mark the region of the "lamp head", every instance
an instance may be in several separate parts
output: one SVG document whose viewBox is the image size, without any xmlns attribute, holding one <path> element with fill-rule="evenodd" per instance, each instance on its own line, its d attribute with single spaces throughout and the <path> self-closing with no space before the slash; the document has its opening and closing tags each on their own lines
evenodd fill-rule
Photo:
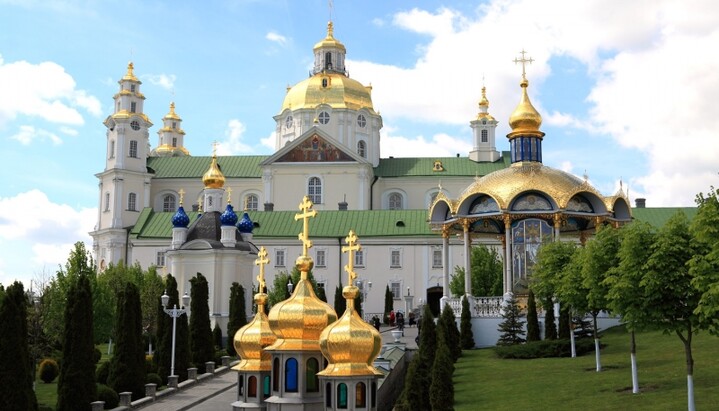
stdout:
<svg viewBox="0 0 719 411">
<path fill-rule="evenodd" d="M 185 307 L 189 306 L 190 302 L 190 296 L 185 292 L 182 298 L 182 303 L 183 307 Z"/>
<path fill-rule="evenodd" d="M 161 297 L 161 303 L 163 307 L 167 307 L 167 306 L 169 302 L 169 295 L 167 295 L 166 290 L 165 291 Z"/>
</svg>

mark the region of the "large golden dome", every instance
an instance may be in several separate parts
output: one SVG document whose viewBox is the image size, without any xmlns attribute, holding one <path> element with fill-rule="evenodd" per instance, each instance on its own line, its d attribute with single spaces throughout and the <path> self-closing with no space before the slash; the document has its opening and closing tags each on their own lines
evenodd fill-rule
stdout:
<svg viewBox="0 0 719 411">
<path fill-rule="evenodd" d="M 263 349 L 273 344 L 277 338 L 271 330 L 267 316 L 264 312 L 264 306 L 267 301 L 267 294 L 263 293 L 255 294 L 254 300 L 258 307 L 257 313 L 251 322 L 238 330 L 234 336 L 233 342 L 235 349 L 241 360 L 233 369 L 239 371 L 271 371 L 271 354 Z"/>
<path fill-rule="evenodd" d="M 382 340 L 378 331 L 368 323 L 362 319 L 354 308 L 355 299 L 360 290 L 354 285 L 344 287 L 343 295 L 347 301 L 347 309 L 340 319 L 325 328 L 320 337 L 320 348 L 324 356 L 328 361 L 327 367 L 317 375 L 333 376 L 381 375 L 372 364 L 379 354 L 382 344 Z"/>
<path fill-rule="evenodd" d="M 509 120 L 509 124 L 513 131 L 506 136 L 510 138 L 520 135 L 531 135 L 543 137 L 544 133 L 539 130 L 542 123 L 542 117 L 532 104 L 527 93 L 528 82 L 527 78 L 523 78 L 520 84 L 522 91 L 520 102 L 511 115 Z"/>
<path fill-rule="evenodd" d="M 303 277 L 295 287 L 291 297 L 274 305 L 271 310 L 268 317 L 271 329 L 277 337 L 277 341 L 266 349 L 270 350 L 293 351 L 319 351 L 319 338 L 322 330 L 338 319 L 333 308 L 318 298 L 313 290 L 311 282 L 305 278 L 307 273 L 313 266 L 312 258 L 305 256 L 298 256 L 296 263 L 297 268 L 303 273 Z"/>
<path fill-rule="evenodd" d="M 206 188 L 210 188 L 214 189 L 223 187 L 225 182 L 225 177 L 219 168 L 217 162 L 217 157 L 213 152 L 213 155 L 210 167 L 207 172 L 203 176 L 203 183 Z"/>
<path fill-rule="evenodd" d="M 569 173 L 549 167 L 537 162 L 521 162 L 512 164 L 509 168 L 496 171 L 478 179 L 463 192 L 457 203 L 462 204 L 466 198 L 479 193 L 486 194 L 495 199 L 501 209 L 507 209 L 514 198 L 521 193 L 531 191 L 538 191 L 546 193 L 556 202 L 559 208 L 565 208 L 570 199 L 579 192 L 591 192 L 602 198 L 601 194 L 585 180 L 579 178 Z"/>
<path fill-rule="evenodd" d="M 345 108 L 355 110 L 364 108 L 374 113 L 371 97 L 371 86 L 365 86 L 357 81 L 337 72 L 326 72 L 317 74 L 302 81 L 289 89 L 283 102 L 281 111 L 288 109 L 292 110 L 306 108 L 315 108 L 319 105 L 326 104 L 334 108 Z"/>
</svg>

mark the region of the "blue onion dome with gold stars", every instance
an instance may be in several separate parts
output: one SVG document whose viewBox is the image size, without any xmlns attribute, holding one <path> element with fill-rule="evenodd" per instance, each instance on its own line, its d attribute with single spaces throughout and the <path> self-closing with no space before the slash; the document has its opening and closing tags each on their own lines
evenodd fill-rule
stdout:
<svg viewBox="0 0 719 411">
<path fill-rule="evenodd" d="M 235 213 L 231 204 L 226 204 L 226 210 L 221 214 L 220 219 L 221 225 L 226 226 L 233 226 L 238 222 L 238 217 L 236 213 Z"/>
<path fill-rule="evenodd" d="M 183 206 L 181 204 L 177 211 L 172 218 L 171 222 L 175 228 L 187 228 L 190 221 L 189 217 L 186 213 Z"/>
<path fill-rule="evenodd" d="M 254 224 L 251 220 L 246 210 L 243 214 L 242 218 L 238 221 L 236 225 L 238 229 L 241 233 L 246 234 L 252 233 L 252 232 L 254 228 Z"/>
</svg>

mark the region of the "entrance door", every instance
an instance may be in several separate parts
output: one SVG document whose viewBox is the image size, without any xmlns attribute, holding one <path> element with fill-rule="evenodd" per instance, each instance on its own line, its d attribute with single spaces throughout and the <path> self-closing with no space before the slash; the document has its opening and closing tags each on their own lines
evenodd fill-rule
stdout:
<svg viewBox="0 0 719 411">
<path fill-rule="evenodd" d="M 435 318 L 439 316 L 440 312 L 440 300 L 443 295 L 443 290 L 441 286 L 432 287 L 427 289 L 427 304 L 429 304 L 431 311 Z"/>
</svg>

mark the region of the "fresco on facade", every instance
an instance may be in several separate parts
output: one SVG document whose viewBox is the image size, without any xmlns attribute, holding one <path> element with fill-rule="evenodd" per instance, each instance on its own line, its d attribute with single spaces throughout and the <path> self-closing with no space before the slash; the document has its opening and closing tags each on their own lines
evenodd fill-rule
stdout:
<svg viewBox="0 0 719 411">
<path fill-rule="evenodd" d="M 515 222 L 512 226 L 512 292 L 523 294 L 528 290 L 528 281 L 533 271 L 536 260 L 538 250 L 543 243 L 550 242 L 552 237 L 552 228 L 548 225 L 546 221 L 538 219 L 528 219 Z"/>
<path fill-rule="evenodd" d="M 355 160 L 344 152 L 317 135 L 315 135 L 304 141 L 276 161 L 279 162 L 336 162 L 340 161 L 344 162 L 351 161 Z"/>
</svg>

